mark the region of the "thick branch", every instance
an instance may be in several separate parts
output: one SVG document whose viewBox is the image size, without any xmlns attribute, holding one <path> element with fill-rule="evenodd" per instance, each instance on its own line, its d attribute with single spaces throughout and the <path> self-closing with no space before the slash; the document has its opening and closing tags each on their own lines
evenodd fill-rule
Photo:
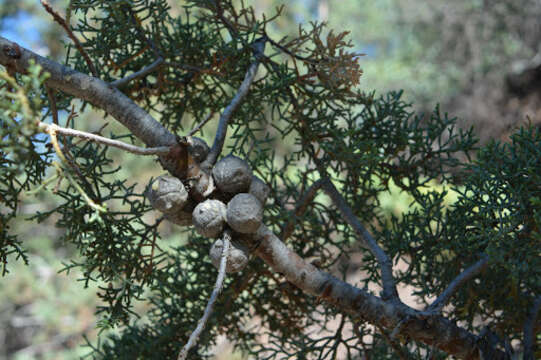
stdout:
<svg viewBox="0 0 541 360">
<path fill-rule="evenodd" d="M 463 284 L 480 273 L 482 271 L 485 269 L 488 263 L 488 257 L 483 254 L 481 258 L 475 263 L 466 269 L 455 278 L 438 298 L 428 307 L 428 311 L 436 312 L 440 312 L 450 299 Z"/>
<path fill-rule="evenodd" d="M 524 338 L 523 343 L 524 349 L 523 360 L 534 360 L 534 356 L 535 340 L 535 330 L 536 320 L 538 316 L 539 312 L 541 308 L 541 296 L 538 296 L 535 300 L 533 305 L 528 313 L 528 317 L 525 322 L 524 327 Z"/>
<path fill-rule="evenodd" d="M 137 137 L 150 147 L 171 145 L 176 143 L 175 136 L 171 133 L 150 115 L 117 89 L 99 79 L 87 75 L 40 56 L 0 36 L 0 64 L 20 73 L 25 73 L 31 59 L 50 74 L 50 78 L 46 81 L 46 85 L 86 101 L 104 110 L 125 126 Z"/>
<path fill-rule="evenodd" d="M 441 316 L 427 316 L 400 303 L 386 301 L 367 292 L 344 282 L 306 262 L 298 255 L 291 250 L 274 234 L 265 226 L 261 226 L 255 237 L 255 241 L 260 243 L 255 253 L 264 260 L 274 271 L 282 274 L 292 283 L 308 294 L 313 295 L 334 305 L 341 311 L 379 326 L 388 329 L 396 328 L 400 323 L 400 334 L 426 344 L 435 346 L 440 349 L 459 358 L 466 359 L 480 359 L 479 350 L 488 346 L 485 341 Z M 493 360 L 507 359 L 505 353 L 495 350 Z"/>
<path fill-rule="evenodd" d="M 336 207 L 342 215 L 344 219 L 355 231 L 359 239 L 369 250 L 376 259 L 380 267 L 383 289 L 383 298 L 388 299 L 399 299 L 392 271 L 392 263 L 388 256 L 378 244 L 372 236 L 364 227 L 355 215 L 350 207 L 331 181 L 327 178 L 325 178 L 323 184 L 323 189 L 332 200 Z"/>
</svg>

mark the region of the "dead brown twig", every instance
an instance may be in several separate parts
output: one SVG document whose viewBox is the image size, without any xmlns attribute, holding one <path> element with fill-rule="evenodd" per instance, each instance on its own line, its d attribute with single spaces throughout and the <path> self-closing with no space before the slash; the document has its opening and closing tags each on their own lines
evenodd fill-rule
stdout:
<svg viewBox="0 0 541 360">
<path fill-rule="evenodd" d="M 97 71 L 94 65 L 89 56 L 78 39 L 73 33 L 69 25 L 63 17 L 59 13 L 54 10 L 47 0 L 41 0 L 41 3 L 45 10 L 52 16 L 54 20 L 62 26 L 65 30 L 68 36 L 74 43 L 74 44 L 83 57 L 89 69 L 94 77 L 98 77 Z"/>
</svg>

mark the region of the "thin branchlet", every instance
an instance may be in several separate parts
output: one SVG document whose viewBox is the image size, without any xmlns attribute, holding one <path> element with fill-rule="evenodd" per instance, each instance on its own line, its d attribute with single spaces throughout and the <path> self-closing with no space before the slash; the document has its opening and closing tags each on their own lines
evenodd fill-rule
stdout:
<svg viewBox="0 0 541 360">
<path fill-rule="evenodd" d="M 287 240 L 290 237 L 294 230 L 296 218 L 301 216 L 305 212 L 307 208 L 317 195 L 322 186 L 324 181 L 320 179 L 314 182 L 305 192 L 297 203 L 294 211 L 294 215 L 283 227 L 280 237 L 283 241 Z"/>
<path fill-rule="evenodd" d="M 221 153 L 227 134 L 227 129 L 229 125 L 229 122 L 235 111 L 249 91 L 251 85 L 255 78 L 260 63 L 261 55 L 264 51 L 266 38 L 262 38 L 253 43 L 253 47 L 256 59 L 251 63 L 239 88 L 238 89 L 236 94 L 227 107 L 225 108 L 220 117 L 214 141 L 206 160 L 202 164 L 202 168 L 209 168 L 216 163 L 217 158 Z"/>
<path fill-rule="evenodd" d="M 342 215 L 344 219 L 355 231 L 362 244 L 367 247 L 374 257 L 376 258 L 380 268 L 383 288 L 383 298 L 394 300 L 399 300 L 398 294 L 392 270 L 392 263 L 390 259 L 383 249 L 380 247 L 372 236 L 364 227 L 355 215 L 350 207 L 331 181 L 331 180 L 325 177 L 322 186 L 324 190 L 332 200 L 334 204 Z"/>
<path fill-rule="evenodd" d="M 250 87 L 256 75 L 259 64 L 259 60 L 256 60 L 250 65 L 242 83 L 241 84 L 236 94 L 229 104 L 222 113 L 219 120 L 218 127 L 213 144 L 207 158 L 202 166 L 208 168 L 216 163 L 216 161 L 221 152 L 224 145 L 230 120 L 238 106 L 239 106 L 243 99 L 248 93 Z"/>
<path fill-rule="evenodd" d="M 149 148 L 145 148 L 126 143 L 87 132 L 61 127 L 55 124 L 50 124 L 39 122 L 38 127 L 46 132 L 52 132 L 66 136 L 76 137 L 108 146 L 115 147 L 134 154 L 147 156 L 156 155 L 160 156 L 167 155 L 170 151 L 171 147 L 167 146 Z"/>
<path fill-rule="evenodd" d="M 488 264 L 488 257 L 484 253 L 479 260 L 467 268 L 456 277 L 448 286 L 427 309 L 428 312 L 440 312 L 444 306 L 448 303 L 452 296 L 469 280 L 476 276 L 486 268 Z"/>
<path fill-rule="evenodd" d="M 199 321 L 196 328 L 189 337 L 189 339 L 179 353 L 177 359 L 180 360 L 185 360 L 191 348 L 192 348 L 196 345 L 200 335 L 204 329 L 209 317 L 212 313 L 214 304 L 223 287 L 223 282 L 226 274 L 227 258 L 228 256 L 231 238 L 231 234 L 227 229 L 223 234 L 223 246 L 218 274 L 215 285 L 206 307 L 203 315 Z"/>
<path fill-rule="evenodd" d="M 45 0 L 41 0 L 41 3 L 45 10 L 52 16 L 55 21 L 63 27 L 66 32 L 68 36 L 73 42 L 77 49 L 83 57 L 89 69 L 94 77 L 99 77 L 95 66 L 79 40 L 74 34 L 68 22 L 57 12 L 53 9 L 49 2 Z"/>
<path fill-rule="evenodd" d="M 118 88 L 122 88 L 128 84 L 132 81 L 136 79 L 144 77 L 159 68 L 164 62 L 163 58 L 159 58 L 151 64 L 144 68 L 121 79 L 116 80 L 110 83 L 111 85 Z"/>
</svg>

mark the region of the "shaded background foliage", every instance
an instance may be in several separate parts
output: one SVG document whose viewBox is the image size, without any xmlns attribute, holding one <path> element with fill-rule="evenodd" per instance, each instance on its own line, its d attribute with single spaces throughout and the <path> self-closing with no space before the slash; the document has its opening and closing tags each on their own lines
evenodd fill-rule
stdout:
<svg viewBox="0 0 541 360">
<path fill-rule="evenodd" d="M 314 19 L 327 20 L 336 30 L 350 30 L 355 51 L 368 53 L 360 62 L 365 74 L 361 79 L 361 93 L 321 75 L 326 72 L 298 64 L 309 76 L 301 83 L 292 67 L 268 62 L 236 116 L 228 149 L 248 159 L 253 168 L 275 191 L 266 207 L 265 222 L 279 234 L 290 217 L 296 226 L 287 243 L 303 257 L 314 259 L 320 267 L 370 288 L 379 279 L 373 259 L 353 252 L 356 248 L 354 237 L 324 197 L 317 197 L 304 214 L 295 216 L 294 203 L 320 175 L 305 168 L 317 154 L 323 154 L 319 166 L 328 170 L 361 220 L 369 226 L 394 259 L 407 259 L 398 279 L 414 287 L 418 301 L 426 301 L 427 295 L 440 293 L 456 274 L 458 269 L 474 262 L 482 250 L 495 262 L 481 282 L 472 282 L 458 294 L 447 313 L 478 332 L 487 323 L 501 334 L 516 340 L 532 295 L 539 292 L 539 256 L 532 250 L 539 241 L 539 133 L 532 129 L 515 135 L 510 145 L 491 144 L 479 153 L 476 162 L 443 178 L 442 171 L 458 166 L 455 155 L 474 148 L 473 133 L 447 130 L 454 121 L 441 112 L 431 110 L 438 101 L 444 110 L 463 116 L 463 129 L 473 122 L 483 128 L 482 138 L 502 137 L 528 113 L 534 123 L 540 119 L 534 101 L 539 95 L 536 85 L 525 95 L 505 87 L 506 81 L 535 68 L 539 50 L 538 3 L 533 1 L 487 3 L 470 1 L 421 3 L 387 0 L 361 6 L 352 2 L 318 1 L 291 2 L 280 17 L 265 27 L 275 41 L 284 35 L 298 35 L 297 23 Z M 90 334 L 94 356 L 133 358 L 135 353 L 148 358 L 174 357 L 199 317 L 213 285 L 214 271 L 207 257 L 209 242 L 191 233 L 187 236 L 156 218 L 142 195 L 145 183 L 160 170 L 157 163 L 67 138 L 64 143 L 81 173 L 75 175 L 88 195 L 109 205 L 109 213 L 96 217 L 69 183 L 57 188 L 56 197 L 40 194 L 38 200 L 9 190 L 2 193 L 3 202 L 10 205 L 9 196 L 23 197 L 19 208 L 1 214 L 5 225 L 17 209 L 20 219 L 34 213 L 53 239 L 23 240 L 33 260 L 66 256 L 65 268 L 99 293 L 98 328 L 111 333 L 96 344 L 89 314 L 75 308 L 68 317 L 85 325 L 64 330 L 62 324 L 49 330 L 58 341 L 42 340 L 44 347 L 32 348 L 31 344 L 47 338 L 43 314 L 58 317 L 54 310 L 40 311 L 39 302 L 29 297 L 14 298 L 6 307 L 3 321 L 13 327 L 16 316 L 37 319 L 25 336 L 15 338 L 4 331 L 5 356 L 29 356 L 74 348 L 69 334 Z M 125 2 L 71 1 L 72 23 L 103 80 L 116 80 L 162 57 L 167 64 L 155 74 L 130 84 L 123 90 L 174 132 L 183 133 L 208 113 L 220 111 L 227 103 L 253 57 L 248 45 L 258 36 L 247 28 L 234 35 L 217 19 L 208 16 L 204 1 L 186 11 L 181 6 L 195 4 L 161 0 Z M 212 323 L 201 342 L 200 354 L 224 333 L 248 354 L 260 357 L 300 351 L 308 358 L 331 358 L 333 351 L 360 353 L 370 346 L 373 358 L 392 357 L 381 332 L 319 304 L 268 271 L 257 259 L 241 274 L 230 277 Z M 87 64 L 56 25 L 45 17 L 40 45 L 45 44 L 51 56 L 87 73 Z M 70 116 L 69 99 L 57 94 L 61 120 L 79 128 L 134 141 L 114 120 L 103 130 L 102 112 Z M 37 146 L 26 164 L 36 171 L 23 184 L 15 169 L 8 188 L 29 190 L 43 181 L 51 150 Z M 23 13 L 47 16 L 34 2 L 2 1 L 2 24 Z M 304 56 L 320 60 L 329 43 L 326 30 L 320 29 L 324 47 L 310 46 Z M 253 1 L 260 28 L 263 11 L 270 18 L 275 1 Z M 11 233 L 34 234 L 39 230 L 16 218 Z M 28 270 L 14 263 L 12 273 L 2 281 L 2 293 L 11 294 L 7 280 Z M 384 198 L 404 189 L 410 196 L 386 208 Z M 2 156 L 2 169 L 14 169 L 13 159 Z M 305 329 L 316 329 L 328 323 L 329 331 L 314 335 Z M 46 118 L 48 109 L 36 105 L 33 112 Z M 39 291 L 32 277 L 22 287 Z M 419 355 L 423 348 L 409 344 L 411 350 Z M 405 95 L 387 90 L 405 87 Z M 360 342 L 354 331 L 362 333 L 367 344 Z M 59 1 L 52 4 L 65 10 L 67 3 Z M 58 38 L 64 38 L 68 49 L 59 46 Z M 212 123 L 202 136 L 213 135 Z M 56 270 L 63 268 L 57 263 L 45 267 Z M 49 242 L 50 248 L 34 244 L 40 241 Z M 30 268 L 38 278 L 44 270 Z M 276 61 L 289 58 L 285 54 L 277 54 Z M 445 192 L 453 193 L 456 201 L 450 201 Z M 296 100 L 285 89 L 292 87 Z M 415 99 L 415 108 L 406 103 Z"/>
</svg>

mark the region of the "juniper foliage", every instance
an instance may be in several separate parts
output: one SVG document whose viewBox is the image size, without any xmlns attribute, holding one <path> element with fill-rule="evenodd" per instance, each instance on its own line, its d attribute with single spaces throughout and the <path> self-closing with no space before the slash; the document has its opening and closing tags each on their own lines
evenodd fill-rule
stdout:
<svg viewBox="0 0 541 360">
<path fill-rule="evenodd" d="M 111 82 L 137 72 L 156 61 L 162 62 L 155 70 L 128 83 L 121 90 L 174 134 L 183 135 L 210 113 L 221 113 L 230 101 L 254 58 L 253 42 L 262 38 L 268 43 L 258 76 L 232 119 L 226 151 L 247 160 L 255 173 L 271 187 L 263 222 L 304 259 L 313 259 L 319 268 L 345 279 L 355 270 L 363 275 L 356 285 L 371 292 L 382 281 L 375 256 L 360 247 L 358 236 L 324 195 L 309 196 L 323 178 L 331 179 L 355 214 L 396 264 L 396 282 L 414 287 L 416 299 L 426 305 L 443 291 L 463 269 L 487 256 L 488 268 L 459 288 L 442 314 L 479 336 L 487 326 L 502 339 L 522 341 L 522 329 L 541 286 L 541 263 L 538 247 L 541 236 L 541 133 L 537 128 L 521 129 L 507 145 L 494 142 L 478 151 L 473 163 L 460 160 L 477 150 L 473 133 L 455 128 L 455 120 L 437 109 L 428 117 L 413 113 L 398 91 L 379 96 L 359 87 L 361 57 L 350 50 L 346 33 L 336 34 L 316 22 L 300 29 L 294 38 L 274 39 L 273 24 L 284 10 L 280 7 L 272 17 L 257 18 L 253 8 L 228 1 L 186 1 L 176 14 L 166 0 L 107 1 L 103 0 L 71 0 L 65 18 L 78 18 L 71 28 L 103 81 Z M 119 327 L 119 333 L 102 337 L 98 344 L 92 344 L 91 358 L 124 359 L 173 359 L 201 316 L 214 282 L 215 272 L 207 253 L 211 243 L 188 228 L 188 242 L 183 246 L 161 247 L 159 226 L 163 220 L 147 221 L 152 210 L 145 198 L 121 173 L 107 147 L 59 135 L 68 162 L 59 162 L 47 138 L 37 132 L 36 118 L 49 123 L 53 112 L 44 82 L 48 76 L 33 65 L 25 75 L 11 73 L 6 65 L 0 91 L 1 123 L 0 196 L 0 256 L 5 274 L 9 262 L 24 256 L 24 248 L 8 225 L 16 215 L 19 195 L 46 182 L 46 168 L 56 169 L 51 176 L 64 180 L 54 189 L 61 202 L 46 212 L 34 214 L 30 220 L 40 222 L 54 216 L 64 232 L 62 241 L 76 246 L 84 260 L 66 265 L 84 269 L 84 281 L 105 283 L 97 295 L 104 301 L 98 311 L 101 328 Z M 339 351 L 351 358 L 394 358 L 398 356 L 445 358 L 445 352 L 367 323 L 361 313 L 354 317 L 305 294 L 254 256 L 242 272 L 230 275 L 210 323 L 191 356 L 204 359 L 220 334 L 226 334 L 244 353 L 260 358 L 334 359 Z M 409 209 L 403 214 L 388 214 L 380 198 L 397 188 L 412 197 Z M 92 73 L 85 55 L 68 44 L 67 65 L 84 73 Z M 58 110 L 70 112 L 71 96 L 58 92 L 54 94 Z M 133 310 L 134 301 L 148 301 L 149 307 L 144 323 Z M 101 212 L 89 206 L 87 198 L 108 208 Z M 116 134 L 125 141 L 138 142 L 132 134 Z M 356 264 L 350 254 L 361 251 L 363 260 Z M 447 201 L 447 193 L 457 193 L 455 202 Z M 73 115 L 66 126 L 78 126 Z"/>
</svg>

